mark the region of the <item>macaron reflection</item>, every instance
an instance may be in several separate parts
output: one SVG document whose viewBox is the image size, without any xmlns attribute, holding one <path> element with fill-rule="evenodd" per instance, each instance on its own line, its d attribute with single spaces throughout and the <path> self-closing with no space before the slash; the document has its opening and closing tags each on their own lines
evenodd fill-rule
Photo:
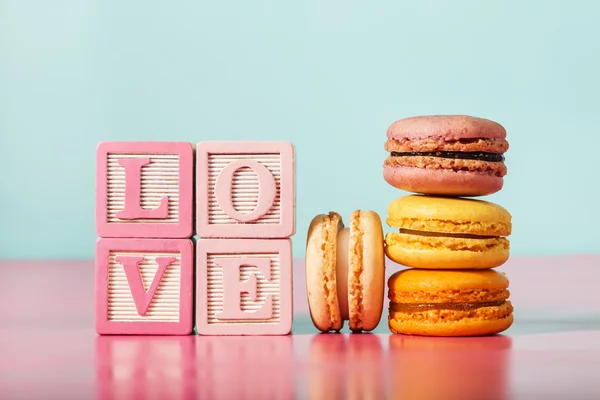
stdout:
<svg viewBox="0 0 600 400">
<path fill-rule="evenodd" d="M 449 338 L 396 335 L 390 335 L 389 340 L 390 361 L 391 399 L 419 399 L 504 400 L 509 398 L 509 380 L 508 376 L 511 341 L 510 337 L 498 336 L 467 338 Z"/>
<path fill-rule="evenodd" d="M 384 378 L 385 374 L 383 362 L 384 356 L 380 338 L 376 335 L 368 334 L 354 334 L 350 335 L 334 334 L 320 334 L 313 337 L 310 348 L 307 389 L 308 393 L 308 398 L 312 400 L 323 399 L 333 400 L 338 399 L 357 399 L 365 400 L 370 399 L 377 400 L 385 398 L 384 394 Z"/>
</svg>

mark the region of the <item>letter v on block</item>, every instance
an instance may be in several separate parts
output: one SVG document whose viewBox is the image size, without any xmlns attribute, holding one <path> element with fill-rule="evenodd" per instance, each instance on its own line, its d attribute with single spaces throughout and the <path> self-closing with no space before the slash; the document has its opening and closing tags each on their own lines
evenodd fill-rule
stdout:
<svg viewBox="0 0 600 400">
<path fill-rule="evenodd" d="M 188 239 L 155 239 L 99 238 L 96 244 L 95 269 L 95 324 L 96 332 L 101 335 L 188 335 L 192 332 L 193 324 L 194 275 L 193 242 Z"/>
<path fill-rule="evenodd" d="M 120 256 L 115 259 L 123 266 L 136 308 L 138 313 L 142 316 L 146 314 L 162 278 L 170 264 L 177 260 L 173 257 L 155 257 L 158 268 L 154 277 L 152 283 L 146 292 L 138 266 L 144 259 L 144 257 L 128 256 Z"/>
</svg>

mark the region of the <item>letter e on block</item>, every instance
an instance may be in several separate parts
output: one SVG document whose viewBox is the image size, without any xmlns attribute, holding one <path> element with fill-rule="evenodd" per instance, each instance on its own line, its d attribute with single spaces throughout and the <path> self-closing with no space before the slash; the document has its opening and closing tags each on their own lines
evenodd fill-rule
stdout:
<svg viewBox="0 0 600 400">
<path fill-rule="evenodd" d="M 194 157 L 191 143 L 179 142 L 101 142 L 97 149 L 96 189 L 96 230 L 99 237 L 157 238 L 189 238 L 193 236 L 193 179 Z"/>
<path fill-rule="evenodd" d="M 295 233 L 295 203 L 294 148 L 290 142 L 199 142 L 196 148 L 196 184 L 197 205 L 196 228 L 198 236 L 205 238 L 289 238 Z"/>
<path fill-rule="evenodd" d="M 202 335 L 286 335 L 291 332 L 292 322 L 292 274 L 291 241 L 287 239 L 201 239 L 197 242 L 196 289 L 196 325 L 198 333 Z"/>
<path fill-rule="evenodd" d="M 189 335 L 192 330 L 193 304 L 193 274 L 194 270 L 193 243 L 188 239 L 141 239 L 99 238 L 96 245 L 95 275 L 96 311 L 95 320 L 97 334 L 164 335 Z"/>
</svg>

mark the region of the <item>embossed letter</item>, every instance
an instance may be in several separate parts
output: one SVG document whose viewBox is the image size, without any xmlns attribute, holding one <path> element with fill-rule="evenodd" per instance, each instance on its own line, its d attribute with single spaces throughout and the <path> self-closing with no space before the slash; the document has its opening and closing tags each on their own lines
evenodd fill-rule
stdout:
<svg viewBox="0 0 600 400">
<path fill-rule="evenodd" d="M 242 266 L 256 266 L 267 280 L 271 280 L 270 265 L 270 258 L 252 258 L 248 257 L 242 258 L 231 257 L 218 260 L 219 265 L 223 267 L 223 311 L 217 314 L 215 318 L 226 320 L 268 319 L 272 317 L 273 300 L 270 294 L 266 297 L 264 304 L 256 311 L 250 312 L 243 311 L 241 307 L 241 293 L 245 292 L 249 294 L 252 301 L 256 301 L 257 297 L 257 280 L 255 274 L 251 274 L 247 281 L 240 281 L 240 270 Z"/>
<path fill-rule="evenodd" d="M 141 170 L 143 166 L 150 163 L 150 158 L 124 158 L 119 160 L 119 164 L 125 168 L 125 194 L 124 209 L 116 214 L 116 217 L 122 219 L 165 219 L 168 215 L 168 196 L 162 196 L 159 207 L 151 210 L 141 209 Z"/>
<path fill-rule="evenodd" d="M 254 160 L 248 159 L 233 161 L 222 169 L 217 178 L 215 185 L 215 193 L 217 201 L 222 210 L 229 216 L 234 219 L 241 222 L 247 222 L 256 221 L 267 213 L 270 209 L 274 201 L 276 194 L 276 184 L 273 175 L 266 166 Z M 233 205 L 232 191 L 233 179 L 235 172 L 242 168 L 249 168 L 258 176 L 259 190 L 259 194 L 256 207 L 251 213 L 242 213 L 237 211 Z"/>
<path fill-rule="evenodd" d="M 154 277 L 151 285 L 147 291 L 145 290 L 138 264 L 144 260 L 144 257 L 128 256 L 117 256 L 116 261 L 123 265 L 127 279 L 137 311 L 139 315 L 145 315 L 151 303 L 155 293 L 169 265 L 175 261 L 175 257 L 156 257 L 154 261 L 158 264 L 158 268 Z"/>
</svg>

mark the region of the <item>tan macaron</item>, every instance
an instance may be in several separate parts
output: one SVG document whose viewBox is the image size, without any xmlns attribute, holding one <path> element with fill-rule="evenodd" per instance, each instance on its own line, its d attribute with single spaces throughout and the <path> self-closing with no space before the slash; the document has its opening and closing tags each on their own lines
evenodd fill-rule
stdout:
<svg viewBox="0 0 600 400">
<path fill-rule="evenodd" d="M 382 314 L 385 285 L 384 247 L 381 218 L 373 211 L 354 211 L 350 217 L 350 227 L 345 227 L 340 215 L 334 212 L 317 215 L 310 224 L 307 237 L 306 254 L 306 275 L 308 300 L 311 317 L 314 324 L 319 330 L 325 332 L 342 330 L 345 320 L 349 320 L 349 327 L 353 332 L 370 331 L 376 328 L 379 323 Z"/>
</svg>

